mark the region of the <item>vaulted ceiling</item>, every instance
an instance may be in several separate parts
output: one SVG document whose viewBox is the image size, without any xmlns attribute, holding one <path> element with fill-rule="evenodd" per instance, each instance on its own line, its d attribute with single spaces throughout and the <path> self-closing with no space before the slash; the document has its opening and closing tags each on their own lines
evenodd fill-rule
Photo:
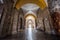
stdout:
<svg viewBox="0 0 60 40">
<path fill-rule="evenodd" d="M 24 5 L 30 3 L 32 3 L 37 5 L 41 8 L 39 9 L 43 9 L 42 10 L 46 8 L 47 6 L 46 0 L 17 0 L 16 4 L 15 5 L 16 8 L 19 9 Z"/>
</svg>

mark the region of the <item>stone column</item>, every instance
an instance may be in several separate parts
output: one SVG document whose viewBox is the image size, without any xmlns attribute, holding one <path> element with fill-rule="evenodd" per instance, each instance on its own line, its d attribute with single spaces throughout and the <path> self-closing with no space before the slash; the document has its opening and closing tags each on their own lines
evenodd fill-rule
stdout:
<svg viewBox="0 0 60 40">
<path fill-rule="evenodd" d="M 24 17 L 23 15 L 22 22 L 22 28 L 23 30 L 25 26 L 24 25 Z"/>
<path fill-rule="evenodd" d="M 51 31 L 49 22 L 48 17 L 45 17 L 44 20 L 44 25 L 45 27 L 44 28 L 46 33 L 51 34 Z"/>
<path fill-rule="evenodd" d="M 16 9 L 14 9 L 14 14 L 13 23 L 12 34 L 16 34 L 17 32 L 17 28 L 18 22 L 17 24 L 18 20 L 18 10 Z"/>
<path fill-rule="evenodd" d="M 13 26 L 12 28 L 13 25 L 13 21 L 14 13 L 14 9 L 12 8 L 10 12 L 11 13 L 10 24 L 8 31 L 8 35 L 11 35 L 12 31 Z"/>
<path fill-rule="evenodd" d="M 4 13 L 3 16 L 0 26 L 0 35 L 1 35 L 4 22 L 6 15 L 7 9 L 6 9 L 2 12 Z"/>
<path fill-rule="evenodd" d="M 18 10 L 18 14 L 17 25 L 17 34 L 20 30 L 20 17 L 19 16 L 20 14 Z"/>
</svg>

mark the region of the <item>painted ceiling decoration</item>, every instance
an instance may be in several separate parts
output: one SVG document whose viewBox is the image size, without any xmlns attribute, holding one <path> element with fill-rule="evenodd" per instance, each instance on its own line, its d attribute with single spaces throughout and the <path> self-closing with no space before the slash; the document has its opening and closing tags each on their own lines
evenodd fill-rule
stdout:
<svg viewBox="0 0 60 40">
<path fill-rule="evenodd" d="M 16 8 L 19 9 L 24 5 L 30 3 L 31 3 L 35 4 L 39 6 L 41 10 L 45 9 L 47 6 L 45 0 L 17 0 L 17 1 L 15 5 Z"/>
</svg>

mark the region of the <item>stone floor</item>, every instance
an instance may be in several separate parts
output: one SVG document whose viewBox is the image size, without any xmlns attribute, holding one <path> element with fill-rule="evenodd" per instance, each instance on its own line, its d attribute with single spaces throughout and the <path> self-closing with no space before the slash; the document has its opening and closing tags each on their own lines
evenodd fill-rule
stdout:
<svg viewBox="0 0 60 40">
<path fill-rule="evenodd" d="M 52 35 L 46 34 L 42 32 L 38 31 L 34 29 L 28 28 L 30 29 L 27 29 L 23 31 L 19 32 L 16 34 L 5 38 L 1 39 L 0 40 L 60 40 L 60 37 L 57 37 Z"/>
</svg>

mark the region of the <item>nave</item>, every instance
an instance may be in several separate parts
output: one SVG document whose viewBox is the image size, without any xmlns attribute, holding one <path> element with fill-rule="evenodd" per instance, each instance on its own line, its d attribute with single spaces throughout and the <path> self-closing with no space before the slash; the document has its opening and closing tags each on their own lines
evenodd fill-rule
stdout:
<svg viewBox="0 0 60 40">
<path fill-rule="evenodd" d="M 0 0 L 0 40 L 60 40 L 60 36 L 59 38 L 60 34 L 60 0 Z"/>
</svg>

